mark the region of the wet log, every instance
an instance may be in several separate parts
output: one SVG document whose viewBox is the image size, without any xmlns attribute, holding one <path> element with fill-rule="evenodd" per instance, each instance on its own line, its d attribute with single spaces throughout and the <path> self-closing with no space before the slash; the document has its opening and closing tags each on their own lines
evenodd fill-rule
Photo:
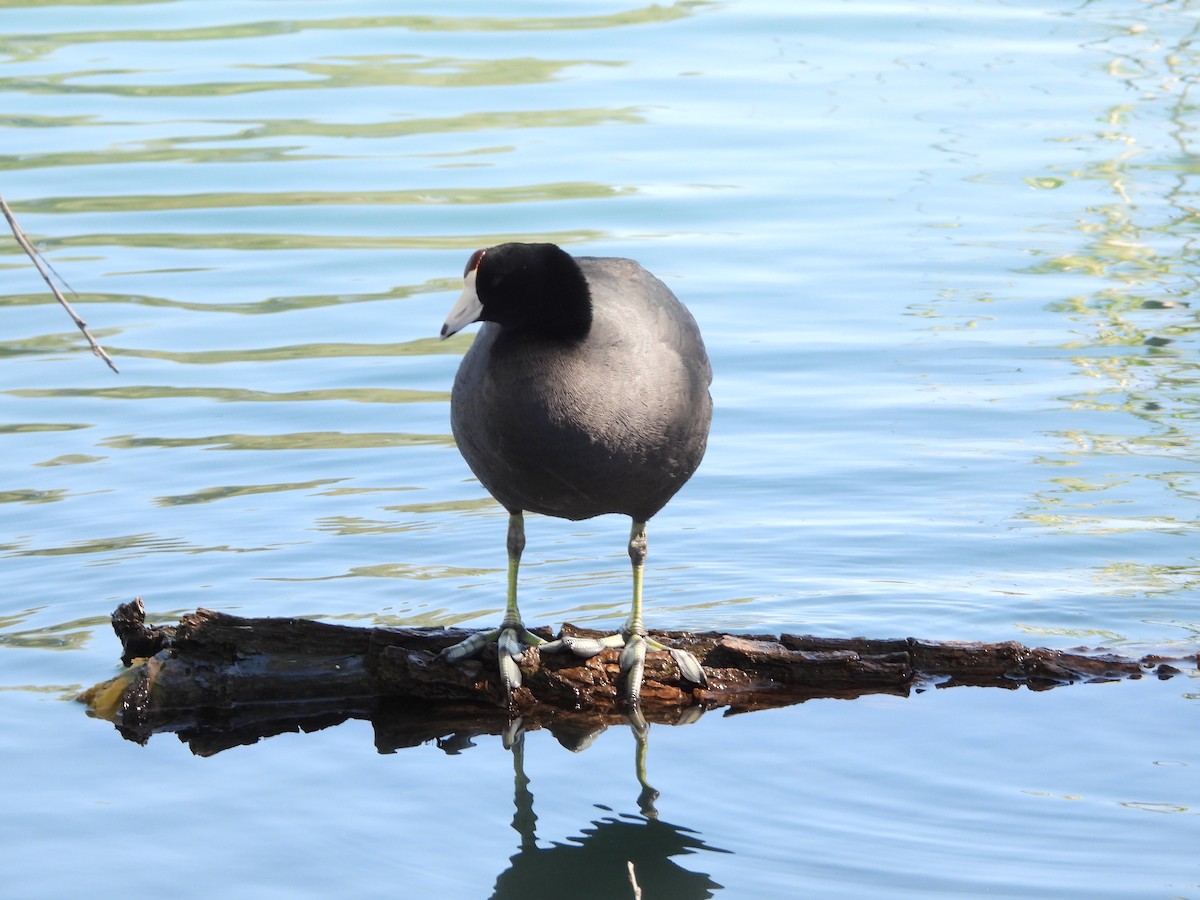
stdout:
<svg viewBox="0 0 1200 900">
<path fill-rule="evenodd" d="M 476 733 L 502 733 L 519 717 L 525 727 L 550 727 L 565 745 L 576 747 L 606 725 L 628 721 L 631 711 L 623 707 L 617 651 L 608 650 L 588 660 L 530 649 L 521 664 L 523 684 L 507 701 L 498 683 L 494 652 L 462 663 L 446 664 L 437 653 L 475 632 L 461 629 L 353 627 L 297 618 L 247 618 L 198 608 L 174 626 L 147 624 L 141 599 L 121 605 L 112 615 L 127 672 L 80 695 L 96 714 L 114 721 L 126 736 L 143 743 L 154 732 L 177 732 L 199 752 L 212 752 L 279 732 L 322 728 L 350 717 L 373 718 L 381 751 L 433 740 L 467 740 Z M 933 642 L 915 639 L 822 638 L 813 636 L 654 632 L 659 641 L 691 651 L 705 668 L 709 683 L 705 688 L 683 683 L 668 653 L 648 654 L 638 720 L 679 724 L 710 708 L 741 712 L 789 705 L 820 697 L 850 698 L 871 693 L 907 694 L 913 691 L 968 685 L 1041 690 L 1066 684 L 1178 674 L 1177 664 L 1196 666 L 1196 657 L 1147 656 L 1133 659 L 1099 651 L 1031 648 L 1018 643 Z M 595 637 L 598 632 L 567 625 L 562 633 Z M 532 629 L 543 638 L 552 638 L 549 629 Z"/>
</svg>

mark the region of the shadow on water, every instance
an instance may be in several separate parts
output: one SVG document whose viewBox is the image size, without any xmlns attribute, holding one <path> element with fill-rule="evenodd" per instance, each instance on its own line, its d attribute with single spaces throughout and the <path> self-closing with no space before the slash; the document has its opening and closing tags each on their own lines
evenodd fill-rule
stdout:
<svg viewBox="0 0 1200 900">
<path fill-rule="evenodd" d="M 631 717 L 630 726 L 636 741 L 636 776 L 642 788 L 637 800 L 640 815 L 616 814 L 595 819 L 575 837 L 543 847 L 538 846 L 534 798 L 524 766 L 524 734 L 519 725 L 505 740 L 512 752 L 514 771 L 514 814 L 512 825 L 520 837 L 519 851 L 510 858 L 511 866 L 497 877 L 492 898 L 522 898 L 539 895 L 550 884 L 565 886 L 574 898 L 641 897 L 706 898 L 722 887 L 704 873 L 688 870 L 672 859 L 702 851 L 725 853 L 732 852 L 706 845 L 696 831 L 660 820 L 655 803 L 660 795 L 647 781 L 648 724 Z"/>
<path fill-rule="evenodd" d="M 648 773 L 649 723 L 637 711 L 625 715 L 635 743 L 634 772 L 638 813 L 618 813 L 603 805 L 595 807 L 610 814 L 593 819 L 567 840 L 539 841 L 532 781 L 525 768 L 526 727 L 521 719 L 480 718 L 478 727 L 448 731 L 425 711 L 407 703 L 381 703 L 354 709 L 342 703 L 323 714 L 315 711 L 312 703 L 298 704 L 291 718 L 281 718 L 282 707 L 267 703 L 264 715 L 270 721 L 256 722 L 252 708 L 225 711 L 237 721 L 222 727 L 222 714 L 214 710 L 176 733 L 197 756 L 211 756 L 283 732 L 316 732 L 355 719 L 369 719 L 374 729 L 376 749 L 381 755 L 430 744 L 452 757 L 475 747 L 477 737 L 498 735 L 512 755 L 514 782 L 512 827 L 520 837 L 509 866 L 497 876 L 492 898 L 521 898 L 544 895 L 547 885 L 561 885 L 563 892 L 576 899 L 630 897 L 706 898 L 723 887 L 704 873 L 683 867 L 673 858 L 703 852 L 732 853 L 706 844 L 697 831 L 662 820 L 659 813 L 660 792 L 650 784 Z M 585 751 L 609 726 L 598 721 L 590 724 L 583 721 L 548 729 L 555 739 L 573 753 Z M 693 724 L 701 714 L 699 708 L 683 716 L 678 724 Z M 128 733 L 118 725 L 126 737 L 141 743 L 148 736 Z"/>
<path fill-rule="evenodd" d="M 525 727 L 520 719 L 508 723 L 500 733 L 505 747 L 513 753 L 514 785 L 512 828 L 520 835 L 518 849 L 496 881 L 492 898 L 521 898 L 544 895 L 547 885 L 558 885 L 573 898 L 666 897 L 685 899 L 711 897 L 721 886 L 704 873 L 680 866 L 673 858 L 703 851 L 725 853 L 730 851 L 707 845 L 695 830 L 661 820 L 657 804 L 661 796 L 648 780 L 649 725 L 638 712 L 626 717 L 635 743 L 635 777 L 640 789 L 636 801 L 639 813 L 616 813 L 603 805 L 596 808 L 611 813 L 592 820 L 570 839 L 539 844 L 535 798 L 525 766 Z M 570 751 L 582 752 L 608 727 L 600 724 L 592 729 L 554 730 L 554 736 Z M 475 746 L 473 739 L 493 730 L 461 731 L 436 739 L 436 746 L 451 756 Z M 389 746 L 387 713 L 374 717 L 378 749 L 384 753 L 409 745 L 405 724 L 399 727 L 400 746 Z M 398 722 L 408 723 L 411 714 L 396 710 Z"/>
</svg>

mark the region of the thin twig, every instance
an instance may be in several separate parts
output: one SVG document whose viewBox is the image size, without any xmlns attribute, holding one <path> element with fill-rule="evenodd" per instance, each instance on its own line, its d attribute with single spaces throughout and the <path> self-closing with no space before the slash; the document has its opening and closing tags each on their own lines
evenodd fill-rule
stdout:
<svg viewBox="0 0 1200 900">
<path fill-rule="evenodd" d="M 75 311 L 56 286 L 50 276 L 49 264 L 42 259 L 41 255 L 31 244 L 17 223 L 13 213 L 1 195 L 0 198 L 0 209 L 3 213 L 17 242 L 33 263 L 51 291 L 85 337 L 95 355 L 101 358 L 115 374 L 119 370 L 105 350 L 98 344 L 87 328 L 87 324 Z"/>
<path fill-rule="evenodd" d="M 642 892 L 636 877 L 634 865 L 632 861 L 627 861 L 627 865 L 629 877 L 635 900 L 641 900 L 642 896 Z"/>
</svg>

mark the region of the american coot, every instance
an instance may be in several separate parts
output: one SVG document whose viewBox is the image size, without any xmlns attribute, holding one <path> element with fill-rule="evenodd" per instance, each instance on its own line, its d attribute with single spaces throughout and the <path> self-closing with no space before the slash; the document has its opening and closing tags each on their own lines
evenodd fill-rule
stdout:
<svg viewBox="0 0 1200 900">
<path fill-rule="evenodd" d="M 572 257 L 554 244 L 507 243 L 473 253 L 464 272 L 464 288 L 440 332 L 444 339 L 476 320 L 484 323 L 458 369 L 451 398 L 452 429 L 459 449 L 480 482 L 509 511 L 507 607 L 500 629 L 478 634 L 442 652 L 449 662 L 466 658 L 497 641 L 501 680 L 507 696 L 521 683 L 517 660 L 528 646 L 541 645 L 542 651 L 568 649 L 585 658 L 609 647 L 624 647 L 620 659 L 628 702 L 637 705 L 647 647 L 670 652 L 685 680 L 706 684 L 702 668 L 691 654 L 648 639 L 642 618 L 642 583 L 646 549 L 646 524 L 690 478 L 704 454 L 711 418 L 711 369 L 699 331 L 691 314 L 664 284 L 631 259 Z M 602 640 L 564 638 L 547 644 L 524 629 L 517 606 L 517 571 L 524 544 L 523 511 L 577 520 L 615 512 L 633 518 L 628 550 L 634 568 L 631 614 L 620 632 Z"/>
</svg>

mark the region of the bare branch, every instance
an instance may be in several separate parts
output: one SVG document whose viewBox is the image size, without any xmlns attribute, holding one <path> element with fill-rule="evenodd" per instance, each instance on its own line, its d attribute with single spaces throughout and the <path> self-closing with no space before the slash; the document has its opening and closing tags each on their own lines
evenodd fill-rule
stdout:
<svg viewBox="0 0 1200 900">
<path fill-rule="evenodd" d="M 0 209 L 5 217 L 16 240 L 35 266 L 52 293 L 68 314 L 87 340 L 94 354 L 101 358 L 115 374 L 119 370 L 105 350 L 100 346 L 88 330 L 86 322 L 78 315 L 53 282 L 51 273 L 57 274 L 42 257 L 29 241 L 16 221 L 15 217 L 5 200 L 0 195 Z"/>
</svg>

